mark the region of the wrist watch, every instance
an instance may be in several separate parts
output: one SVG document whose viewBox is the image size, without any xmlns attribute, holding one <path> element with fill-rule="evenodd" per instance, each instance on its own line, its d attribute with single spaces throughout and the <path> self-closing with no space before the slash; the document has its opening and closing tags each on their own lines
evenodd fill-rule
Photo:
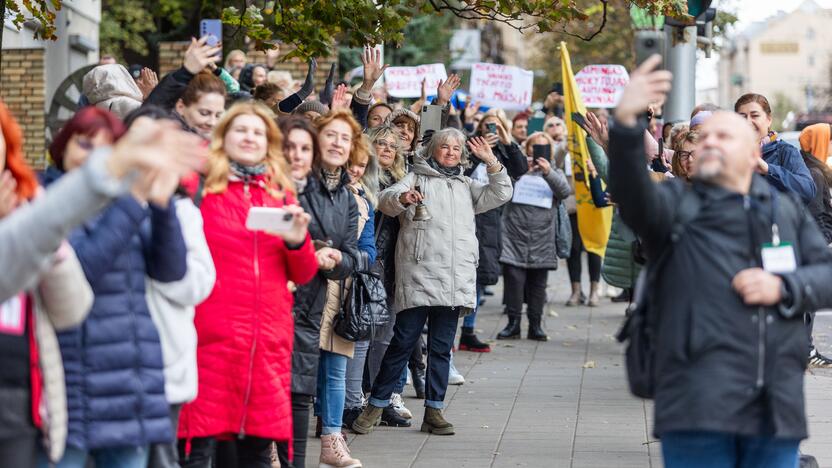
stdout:
<svg viewBox="0 0 832 468">
<path fill-rule="evenodd" d="M 501 163 L 499 161 L 496 157 L 495 159 L 491 161 L 486 163 L 486 168 L 490 168 L 499 164 Z"/>
</svg>

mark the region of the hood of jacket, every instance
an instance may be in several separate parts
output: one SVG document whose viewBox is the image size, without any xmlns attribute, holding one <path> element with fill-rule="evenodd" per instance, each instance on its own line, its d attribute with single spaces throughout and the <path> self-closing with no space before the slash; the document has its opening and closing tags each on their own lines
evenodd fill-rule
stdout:
<svg viewBox="0 0 832 468">
<path fill-rule="evenodd" d="M 144 98 L 141 91 L 128 71 L 123 65 L 115 64 L 99 65 L 86 74 L 83 79 L 83 93 L 92 105 L 112 111 L 121 118 L 125 117 L 129 112 L 141 106 Z"/>
</svg>

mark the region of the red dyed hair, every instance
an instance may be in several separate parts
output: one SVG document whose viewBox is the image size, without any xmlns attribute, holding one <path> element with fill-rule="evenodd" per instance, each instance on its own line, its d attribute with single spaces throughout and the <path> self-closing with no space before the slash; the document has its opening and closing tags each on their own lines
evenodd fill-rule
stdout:
<svg viewBox="0 0 832 468">
<path fill-rule="evenodd" d="M 105 129 L 111 136 L 113 141 L 117 141 L 126 131 L 124 124 L 116 115 L 106 110 L 92 106 L 88 106 L 78 111 L 72 119 L 66 123 L 54 139 L 49 148 L 51 159 L 59 170 L 64 171 L 63 159 L 68 142 L 74 135 L 83 135 L 92 137 L 100 131 Z"/>
<path fill-rule="evenodd" d="M 15 179 L 16 183 L 16 193 L 19 198 L 27 200 L 33 198 L 38 186 L 38 182 L 33 170 L 29 167 L 24 158 L 23 151 L 23 137 L 22 132 L 18 124 L 6 106 L 0 100 L 0 129 L 5 140 L 6 149 L 5 160 L 5 169 L 9 171 Z"/>
</svg>

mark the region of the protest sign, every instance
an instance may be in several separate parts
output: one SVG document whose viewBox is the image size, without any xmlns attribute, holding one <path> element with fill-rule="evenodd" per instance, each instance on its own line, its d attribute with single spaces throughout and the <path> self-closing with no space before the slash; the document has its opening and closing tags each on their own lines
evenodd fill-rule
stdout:
<svg viewBox="0 0 832 468">
<path fill-rule="evenodd" d="M 385 70 L 384 76 L 387 89 L 390 96 L 398 98 L 418 98 L 421 96 L 423 79 L 426 79 L 426 84 L 429 96 L 435 94 L 437 88 L 440 82 L 447 79 L 447 75 L 444 64 L 439 63 L 416 66 L 414 67 L 390 67 Z"/>
<path fill-rule="evenodd" d="M 533 72 L 513 66 L 485 63 L 474 63 L 472 68 L 470 92 L 473 100 L 487 107 L 497 107 L 506 110 L 525 110 L 531 105 L 533 84 Z"/>
<path fill-rule="evenodd" d="M 629 81 L 629 76 L 624 66 L 611 64 L 591 65 L 585 67 L 574 77 L 580 92 L 585 106 L 589 108 L 612 108 L 616 106 L 625 87 Z"/>
<path fill-rule="evenodd" d="M 541 175 L 533 174 L 528 174 L 522 176 L 515 184 L 513 195 L 512 202 L 516 204 L 522 204 L 540 207 L 542 208 L 551 209 L 553 204 L 553 192 Z"/>
</svg>

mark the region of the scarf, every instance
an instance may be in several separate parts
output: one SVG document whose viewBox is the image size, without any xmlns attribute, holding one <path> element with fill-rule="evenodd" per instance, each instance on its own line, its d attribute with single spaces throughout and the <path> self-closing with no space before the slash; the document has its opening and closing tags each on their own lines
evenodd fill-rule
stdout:
<svg viewBox="0 0 832 468">
<path fill-rule="evenodd" d="M 303 193 L 307 185 L 308 178 L 304 178 L 301 180 L 294 180 L 294 181 L 298 195 L 299 194 Z"/>
<path fill-rule="evenodd" d="M 267 171 L 267 167 L 265 163 L 261 163 L 253 166 L 247 166 L 234 161 L 230 161 L 230 169 L 232 174 L 240 179 L 245 180 L 265 174 Z"/>
<path fill-rule="evenodd" d="M 778 133 L 772 130 L 770 130 L 765 138 L 762 139 L 761 143 L 761 147 L 778 140 Z"/>
<path fill-rule="evenodd" d="M 831 133 L 830 125 L 826 123 L 821 123 L 807 126 L 801 133 L 799 139 L 800 145 L 802 150 L 820 161 L 825 163 L 829 155 L 829 148 Z"/>
<path fill-rule="evenodd" d="M 459 165 L 452 167 L 448 168 L 441 165 L 432 157 L 427 160 L 429 166 L 430 166 L 439 172 L 446 177 L 452 177 L 460 175 L 461 169 Z"/>
<path fill-rule="evenodd" d="M 321 169 L 322 180 L 325 186 L 330 192 L 334 192 L 339 186 L 341 180 L 342 168 L 338 167 L 335 171 L 329 171 L 325 169 Z"/>
</svg>

